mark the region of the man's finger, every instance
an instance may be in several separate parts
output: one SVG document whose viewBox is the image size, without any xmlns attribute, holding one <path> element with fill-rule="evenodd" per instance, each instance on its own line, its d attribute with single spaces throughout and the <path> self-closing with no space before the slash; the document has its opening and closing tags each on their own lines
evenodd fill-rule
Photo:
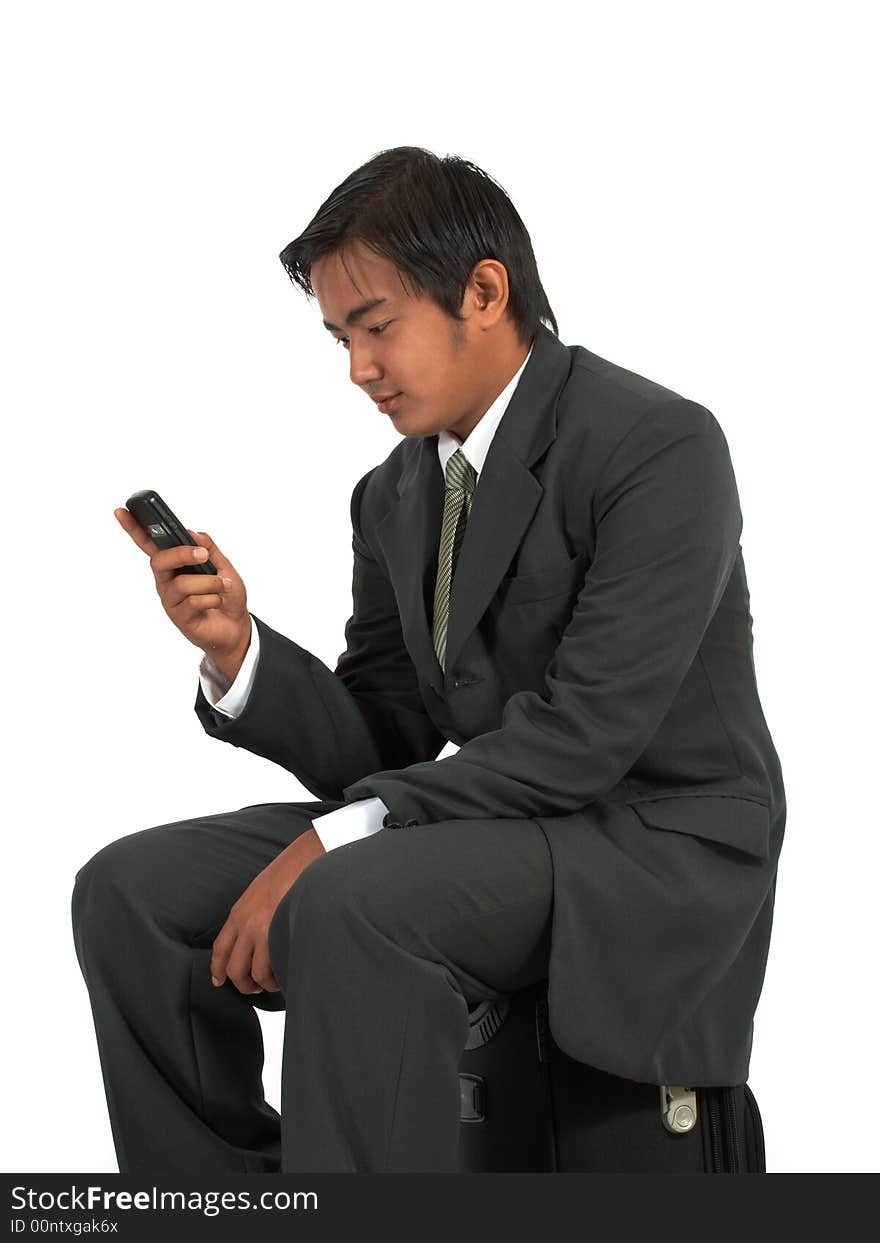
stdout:
<svg viewBox="0 0 880 1243">
<path fill-rule="evenodd" d="M 222 600 L 225 587 L 221 579 L 213 575 L 177 574 L 164 581 L 159 593 L 165 609 L 174 608 L 184 601 L 194 602 L 197 607 L 217 607 Z M 199 600 L 193 600 L 194 596 L 203 596 L 211 594 L 215 597 L 211 605 Z"/>
<path fill-rule="evenodd" d="M 233 925 L 227 919 L 213 943 L 210 964 L 212 983 L 219 986 L 225 982 L 227 975 L 227 967 L 229 958 L 237 938 L 237 932 Z"/>
<path fill-rule="evenodd" d="M 280 988 L 272 970 L 269 956 L 267 939 L 261 945 L 259 941 L 254 950 L 252 964 L 250 969 L 252 979 L 265 990 L 271 992 L 279 992 Z"/>
<path fill-rule="evenodd" d="M 186 572 L 196 565 L 205 564 L 207 551 L 197 558 L 194 554 L 203 551 L 199 548 L 187 545 L 175 545 L 166 549 L 157 549 L 156 553 L 151 557 L 151 564 L 158 586 L 165 586 L 175 578 L 178 570 Z"/>
<path fill-rule="evenodd" d="M 228 959 L 226 970 L 227 977 L 232 980 L 238 991 L 245 995 L 263 991 L 261 986 L 256 982 L 252 975 L 252 962 L 254 947 L 250 934 L 241 931 L 238 936 L 233 950 Z"/>
<path fill-rule="evenodd" d="M 220 575 L 228 574 L 231 567 L 228 560 L 207 533 L 199 531 L 198 532 L 187 529 L 190 535 L 198 545 L 206 548 L 209 553 L 209 558 Z"/>
<path fill-rule="evenodd" d="M 114 510 L 117 521 L 146 555 L 151 556 L 159 550 L 155 542 L 141 526 L 127 508 L 121 507 Z"/>
</svg>

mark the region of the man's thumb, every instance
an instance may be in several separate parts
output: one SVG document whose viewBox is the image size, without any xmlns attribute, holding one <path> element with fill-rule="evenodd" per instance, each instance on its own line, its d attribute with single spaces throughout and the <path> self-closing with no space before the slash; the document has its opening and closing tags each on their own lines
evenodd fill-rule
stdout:
<svg viewBox="0 0 880 1243">
<path fill-rule="evenodd" d="M 208 534 L 204 532 L 187 529 L 190 536 L 195 540 L 197 545 L 207 548 L 209 553 L 209 559 L 213 562 L 219 573 L 221 565 L 228 566 L 228 562 L 214 542 Z"/>
</svg>

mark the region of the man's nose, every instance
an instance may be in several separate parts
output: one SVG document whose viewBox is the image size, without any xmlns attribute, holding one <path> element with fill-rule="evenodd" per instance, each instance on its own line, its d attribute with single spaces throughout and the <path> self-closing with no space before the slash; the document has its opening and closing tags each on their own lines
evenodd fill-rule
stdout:
<svg viewBox="0 0 880 1243">
<path fill-rule="evenodd" d="M 355 384 L 362 387 L 381 378 L 381 371 L 372 355 L 369 341 L 356 344 L 351 340 L 349 344 L 350 379 Z"/>
</svg>

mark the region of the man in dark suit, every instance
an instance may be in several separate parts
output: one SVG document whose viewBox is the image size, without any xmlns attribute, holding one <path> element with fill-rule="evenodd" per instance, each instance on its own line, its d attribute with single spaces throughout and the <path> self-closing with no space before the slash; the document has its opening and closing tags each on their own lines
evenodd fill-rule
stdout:
<svg viewBox="0 0 880 1243">
<path fill-rule="evenodd" d="M 467 162 L 406 148 L 382 153 L 342 183 L 281 257 L 291 278 L 319 300 L 325 326 L 349 353 L 350 376 L 405 438 L 353 487 L 353 609 L 335 670 L 248 612 L 243 581 L 209 535 L 196 535 L 219 575 L 178 575 L 196 555 L 190 547 L 160 551 L 121 509 L 118 520 L 149 556 L 166 613 L 205 654 L 195 709 L 207 733 L 287 767 L 318 801 L 264 805 L 135 832 L 103 849 L 78 872 L 73 902 L 76 949 L 90 993 L 119 1168 L 333 1171 L 458 1169 L 458 1066 L 468 1033 L 468 1006 L 548 977 L 550 1029 L 564 1052 L 612 1074 L 654 1084 L 731 1085 L 747 1079 L 755 1010 L 763 982 L 785 817 L 783 777 L 757 694 L 737 488 L 724 434 L 707 408 L 557 337 L 525 229 L 503 191 Z M 281 1118 L 263 1099 L 261 1030 L 252 1006 L 286 1010 Z M 437 761 L 446 739 L 460 749 Z"/>
</svg>

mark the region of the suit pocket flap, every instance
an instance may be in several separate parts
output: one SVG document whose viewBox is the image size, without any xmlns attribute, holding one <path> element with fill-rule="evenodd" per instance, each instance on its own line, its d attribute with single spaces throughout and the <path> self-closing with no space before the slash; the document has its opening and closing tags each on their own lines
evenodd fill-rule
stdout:
<svg viewBox="0 0 880 1243">
<path fill-rule="evenodd" d="M 540 600 L 571 591 L 583 582 L 588 554 L 583 550 L 562 562 L 543 567 L 539 570 L 502 579 L 499 585 L 499 594 L 505 604 L 520 603 Z"/>
<path fill-rule="evenodd" d="M 686 795 L 637 800 L 628 803 L 643 822 L 652 827 L 690 834 L 729 845 L 762 859 L 769 859 L 769 806 L 754 800 L 736 796 L 716 795 Z"/>
</svg>

